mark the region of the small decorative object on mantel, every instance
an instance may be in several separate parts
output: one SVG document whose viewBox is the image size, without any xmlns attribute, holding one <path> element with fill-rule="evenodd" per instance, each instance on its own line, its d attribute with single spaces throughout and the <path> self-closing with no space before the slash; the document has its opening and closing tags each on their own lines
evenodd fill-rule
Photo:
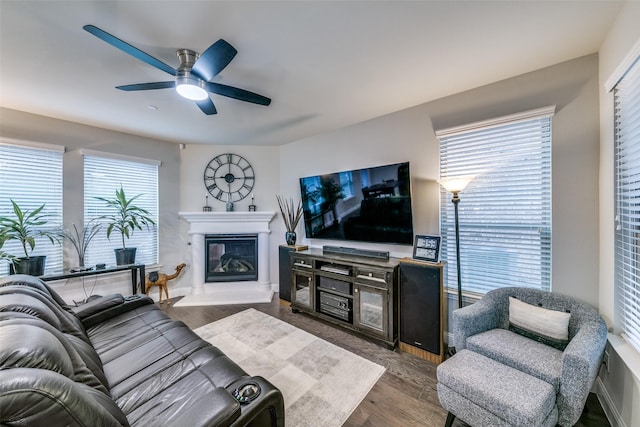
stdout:
<svg viewBox="0 0 640 427">
<path fill-rule="evenodd" d="M 285 235 L 286 242 L 288 246 L 294 246 L 296 242 L 297 237 L 295 230 L 302 216 L 303 211 L 301 201 L 298 201 L 297 207 L 294 208 L 294 202 L 292 198 L 286 200 L 279 196 L 276 196 L 283 219 L 287 231 Z"/>
<path fill-rule="evenodd" d="M 211 206 L 209 206 L 208 198 L 208 194 L 206 195 L 205 196 L 205 206 L 203 206 L 202 211 L 205 212 L 211 212 L 212 210 Z"/>
<path fill-rule="evenodd" d="M 226 211 L 228 212 L 232 212 L 234 209 L 234 203 L 232 202 L 231 193 L 228 193 L 228 196 L 226 204 Z"/>
<path fill-rule="evenodd" d="M 256 210 L 256 205 L 254 203 L 254 195 L 252 192 L 251 199 L 251 203 L 248 208 L 249 211 L 251 212 L 255 212 Z"/>
</svg>

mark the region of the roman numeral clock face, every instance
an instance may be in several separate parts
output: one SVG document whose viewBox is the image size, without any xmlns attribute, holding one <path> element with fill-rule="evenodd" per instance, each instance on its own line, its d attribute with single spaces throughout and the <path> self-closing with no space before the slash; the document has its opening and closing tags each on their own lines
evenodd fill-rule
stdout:
<svg viewBox="0 0 640 427">
<path fill-rule="evenodd" d="M 250 163 L 244 157 L 231 153 L 219 155 L 213 158 L 205 168 L 204 175 L 204 183 L 209 193 L 215 198 L 224 202 L 230 201 L 235 202 L 243 199 L 251 194 L 255 181 L 255 173 Z"/>
</svg>

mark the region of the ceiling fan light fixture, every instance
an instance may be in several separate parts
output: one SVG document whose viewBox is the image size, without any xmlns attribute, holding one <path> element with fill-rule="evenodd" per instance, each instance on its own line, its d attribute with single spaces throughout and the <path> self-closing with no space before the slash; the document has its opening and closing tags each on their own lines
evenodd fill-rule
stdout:
<svg viewBox="0 0 640 427">
<path fill-rule="evenodd" d="M 208 92 L 204 88 L 204 82 L 190 75 L 184 74 L 185 75 L 180 74 L 176 76 L 175 86 L 177 93 L 184 97 L 191 100 L 198 101 L 208 98 Z"/>
</svg>

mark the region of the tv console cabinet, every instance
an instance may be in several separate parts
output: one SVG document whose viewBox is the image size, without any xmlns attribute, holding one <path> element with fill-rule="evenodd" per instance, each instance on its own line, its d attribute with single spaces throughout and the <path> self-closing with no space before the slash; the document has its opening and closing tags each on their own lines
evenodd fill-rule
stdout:
<svg viewBox="0 0 640 427">
<path fill-rule="evenodd" d="M 399 260 L 394 258 L 382 259 L 336 254 L 326 254 L 320 249 L 309 249 L 301 252 L 290 252 L 291 278 L 291 308 L 293 312 L 303 312 L 337 325 L 341 326 L 382 342 L 390 349 L 394 349 L 398 341 L 398 275 Z"/>
</svg>

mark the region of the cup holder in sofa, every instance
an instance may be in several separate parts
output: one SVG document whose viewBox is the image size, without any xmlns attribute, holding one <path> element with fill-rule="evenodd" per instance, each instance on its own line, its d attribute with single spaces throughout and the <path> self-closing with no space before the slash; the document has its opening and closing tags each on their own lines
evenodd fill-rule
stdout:
<svg viewBox="0 0 640 427">
<path fill-rule="evenodd" d="M 242 404 L 251 402 L 258 397 L 261 393 L 261 389 L 259 385 L 255 383 L 250 382 L 241 385 L 234 390 L 232 394 L 235 399 Z"/>
</svg>

